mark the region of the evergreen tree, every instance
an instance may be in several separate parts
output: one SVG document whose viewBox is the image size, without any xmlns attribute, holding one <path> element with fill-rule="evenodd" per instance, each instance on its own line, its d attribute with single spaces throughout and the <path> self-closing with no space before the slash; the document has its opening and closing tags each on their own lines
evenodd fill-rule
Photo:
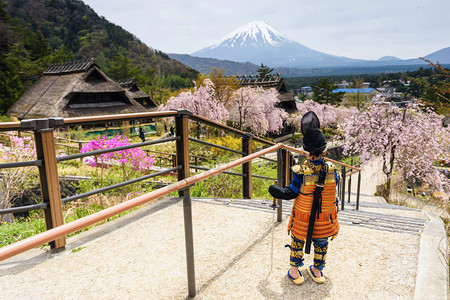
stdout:
<svg viewBox="0 0 450 300">
<path fill-rule="evenodd" d="M 315 86 L 313 88 L 314 97 L 313 95 L 314 102 L 315 101 L 322 104 L 328 104 L 335 105 L 339 104 L 342 100 L 343 96 L 346 93 L 341 92 L 333 93 L 331 92 L 337 88 L 336 84 L 329 83 L 328 78 L 322 78 L 319 83 Z"/>
<path fill-rule="evenodd" d="M 268 76 L 274 69 L 272 68 L 270 68 L 262 63 L 261 62 L 261 67 L 260 67 L 257 69 L 258 75 L 259 78 L 262 79 Z"/>
<path fill-rule="evenodd" d="M 132 60 L 128 57 L 128 53 L 126 51 L 122 50 L 115 56 L 111 62 L 111 66 L 108 70 L 108 74 L 113 78 L 117 80 L 125 80 L 134 78 L 139 76 L 140 72 L 139 67 L 133 64 Z"/>
<path fill-rule="evenodd" d="M 5 114 L 9 108 L 19 97 L 22 92 L 23 88 L 22 82 L 20 79 L 19 73 L 16 65 L 12 63 L 6 58 L 2 55 L 0 58 L 0 115 Z"/>
</svg>

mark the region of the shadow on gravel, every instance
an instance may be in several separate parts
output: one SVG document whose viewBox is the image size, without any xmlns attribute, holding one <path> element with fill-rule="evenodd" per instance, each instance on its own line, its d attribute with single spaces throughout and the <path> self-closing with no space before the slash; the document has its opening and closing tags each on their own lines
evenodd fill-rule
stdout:
<svg viewBox="0 0 450 300">
<path fill-rule="evenodd" d="M 72 249 L 76 249 L 84 246 L 116 230 L 165 208 L 176 204 L 183 199 L 179 197 L 173 197 L 156 202 L 150 206 L 142 208 L 133 213 L 121 217 L 112 221 L 93 228 L 85 232 L 83 232 L 81 236 L 75 236 L 72 238 L 78 238 L 72 242 L 69 238 L 65 250 L 59 253 L 55 254 L 50 253 L 48 250 L 38 255 L 20 260 L 14 260 L 10 262 L 0 262 L 0 269 L 3 269 L 0 273 L 0 278 L 6 275 L 17 275 L 33 267 L 49 260 L 54 259 L 62 255 L 70 254 Z"/>
<path fill-rule="evenodd" d="M 309 276 L 306 271 L 307 270 L 301 269 L 302 273 L 305 278 L 305 282 L 300 285 L 296 285 L 286 276 L 282 281 L 281 279 L 282 293 L 274 291 L 270 288 L 270 283 L 269 279 L 270 273 L 267 275 L 266 279 L 260 281 L 257 288 L 259 292 L 264 298 L 269 299 L 323 299 L 329 296 L 330 292 L 333 287 L 333 283 L 329 279 L 323 284 L 318 284 L 314 282 Z"/>
<path fill-rule="evenodd" d="M 200 286 L 197 290 L 197 295 L 198 295 L 204 290 L 209 287 L 212 283 L 222 276 L 226 271 L 230 269 L 241 259 L 247 254 L 265 238 L 272 232 L 272 227 L 271 227 L 263 233 L 260 237 L 253 241 L 254 242 L 247 247 L 247 248 L 234 258 L 231 262 L 226 265 L 220 270 L 212 277 L 206 282 Z M 281 221 L 280 223 L 276 223 L 274 228 L 275 228 L 283 224 Z M 184 299 L 195 299 L 193 298 L 188 296 Z"/>
</svg>

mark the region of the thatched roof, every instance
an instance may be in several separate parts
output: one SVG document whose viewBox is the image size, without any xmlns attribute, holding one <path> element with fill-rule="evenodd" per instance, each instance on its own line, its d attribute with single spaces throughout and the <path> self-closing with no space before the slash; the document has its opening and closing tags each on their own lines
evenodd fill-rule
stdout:
<svg viewBox="0 0 450 300">
<path fill-rule="evenodd" d="M 242 86 L 260 86 L 264 88 L 275 88 L 278 92 L 282 93 L 286 93 L 287 91 L 284 79 L 278 73 L 275 75 L 270 74 L 264 77 L 256 75 L 244 76 L 237 76 L 236 79 L 238 84 Z"/>
<path fill-rule="evenodd" d="M 36 82 L 36 83 L 27 90 L 20 99 L 17 100 L 7 113 L 10 115 L 22 119 L 54 117 L 71 117 L 114 114 L 142 112 L 148 111 L 131 97 L 129 97 L 125 89 L 115 82 L 106 76 L 92 60 L 88 60 L 54 65 L 50 66 Z"/>
<path fill-rule="evenodd" d="M 288 93 L 279 93 L 278 97 L 277 97 L 279 101 L 278 104 L 278 106 L 284 109 L 289 114 L 297 112 L 297 108 L 295 99 L 292 94 Z"/>
<path fill-rule="evenodd" d="M 125 89 L 128 96 L 136 101 L 143 106 L 148 110 L 152 111 L 157 109 L 157 105 L 156 104 L 151 98 L 148 94 L 142 91 L 137 84 L 134 79 L 130 79 L 125 81 L 121 81 L 117 82 L 121 85 L 121 87 Z"/>
<path fill-rule="evenodd" d="M 294 96 L 290 93 L 288 93 L 285 82 L 281 75 L 277 73 L 275 76 L 270 74 L 264 77 L 256 75 L 244 76 L 236 76 L 236 82 L 242 86 L 259 86 L 265 88 L 274 88 L 279 92 L 278 99 L 279 101 L 278 106 L 284 109 L 289 113 L 297 112 L 296 104 Z"/>
</svg>

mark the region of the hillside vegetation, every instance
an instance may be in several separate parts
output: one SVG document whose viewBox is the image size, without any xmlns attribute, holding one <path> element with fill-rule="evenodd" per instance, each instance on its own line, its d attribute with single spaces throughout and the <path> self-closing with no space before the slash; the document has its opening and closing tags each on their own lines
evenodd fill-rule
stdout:
<svg viewBox="0 0 450 300">
<path fill-rule="evenodd" d="M 190 87 L 198 72 L 169 57 L 163 52 L 150 48 L 130 33 L 122 28 L 97 15 L 91 8 L 79 0 L 0 0 L 0 87 L 0 114 L 4 114 L 10 106 L 49 64 L 76 59 L 94 58 L 101 68 L 111 77 L 116 80 L 123 79 L 135 78 L 147 92 L 161 94 L 161 90 L 178 89 L 184 87 Z"/>
</svg>

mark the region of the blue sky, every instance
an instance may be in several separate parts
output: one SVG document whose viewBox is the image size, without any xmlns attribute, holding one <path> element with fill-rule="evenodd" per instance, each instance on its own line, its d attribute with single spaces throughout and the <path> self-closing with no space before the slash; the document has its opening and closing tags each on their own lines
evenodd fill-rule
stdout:
<svg viewBox="0 0 450 300">
<path fill-rule="evenodd" d="M 260 0 L 192 0 L 188 1 L 176 0 L 82 0 L 102 16 L 129 31 L 149 46 L 167 53 L 191 53 L 215 43 L 232 31 L 252 21 L 264 21 L 291 39 L 313 49 L 335 55 L 363 59 L 377 59 L 384 56 L 396 56 L 402 59 L 417 58 L 450 46 L 450 23 L 447 18 L 450 11 L 450 0 L 379 0 L 375 1 L 357 0 L 274 0 L 270 1 Z"/>
</svg>

